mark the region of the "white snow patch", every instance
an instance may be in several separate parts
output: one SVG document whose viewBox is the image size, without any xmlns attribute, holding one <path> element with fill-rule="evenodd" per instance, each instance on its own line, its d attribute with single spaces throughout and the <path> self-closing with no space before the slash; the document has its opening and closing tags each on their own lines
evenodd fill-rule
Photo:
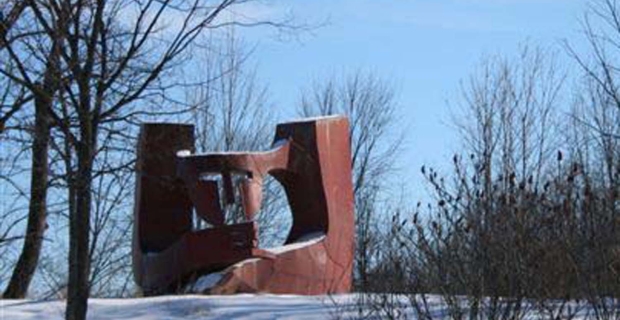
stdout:
<svg viewBox="0 0 620 320">
<path fill-rule="evenodd" d="M 202 293 L 209 289 L 213 288 L 223 277 L 223 274 L 219 272 L 215 272 L 200 277 L 192 284 L 187 288 L 187 293 Z"/>
<path fill-rule="evenodd" d="M 180 150 L 176 153 L 177 157 L 182 158 L 196 158 L 208 156 L 214 156 L 237 155 L 259 155 L 268 154 L 273 152 L 287 143 L 289 139 L 280 139 L 272 144 L 271 149 L 267 150 L 259 151 L 252 150 L 248 151 L 218 151 L 192 154 L 190 150 Z"/>
<path fill-rule="evenodd" d="M 132 319 L 137 320 L 168 319 L 172 320 L 181 319 L 319 319 L 331 319 L 333 305 L 330 308 L 330 301 L 321 296 L 273 295 L 255 295 L 244 294 L 229 296 L 209 296 L 191 295 L 125 299 L 90 299 L 87 319 Z M 43 319 L 58 320 L 64 319 L 65 301 L 0 300 L 0 319 L 23 320 L 39 320 Z M 339 299 L 347 299 L 346 295 Z"/>
<path fill-rule="evenodd" d="M 271 147 L 273 149 L 271 150 L 276 149 L 284 145 L 288 142 L 289 142 L 289 139 L 279 139 L 273 143 Z"/>
<path fill-rule="evenodd" d="M 264 249 L 273 253 L 278 254 L 294 250 L 317 243 L 321 241 L 325 238 L 325 232 L 314 232 L 302 236 L 294 242 L 289 244 L 278 247 Z"/>
<path fill-rule="evenodd" d="M 192 154 L 190 150 L 179 150 L 178 152 L 177 150 L 176 156 L 179 157 L 188 157 L 192 155 L 190 154 Z"/>
<path fill-rule="evenodd" d="M 285 124 L 292 123 L 307 122 L 320 120 L 324 120 L 342 118 L 347 118 L 343 115 L 341 115 L 335 114 L 337 115 L 332 115 L 318 116 L 301 118 L 295 119 L 288 121 L 284 122 Z"/>
<path fill-rule="evenodd" d="M 226 296 L 212 296 L 190 295 L 124 299 L 90 299 L 87 319 L 127 319 L 142 320 L 165 319 L 175 320 L 180 319 L 350 319 L 379 319 L 388 317 L 388 312 L 406 319 L 416 319 L 416 313 L 408 297 L 404 295 L 390 294 L 386 297 L 380 294 L 366 295 L 355 294 L 324 296 L 277 295 L 267 294 L 261 295 L 247 294 Z M 0 319 L 23 320 L 64 319 L 65 301 L 0 300 Z M 432 319 L 450 319 L 449 308 L 441 296 L 427 295 L 426 300 Z M 565 307 L 576 312 L 573 320 L 586 319 L 594 314 L 592 308 L 583 303 L 569 302 Z M 522 310 L 526 313 L 523 318 L 530 319 L 548 318 L 551 316 L 525 301 Z M 556 305 L 562 305 L 559 300 Z"/>
<path fill-rule="evenodd" d="M 246 264 L 247 264 L 259 261 L 262 259 L 260 258 L 252 258 L 244 260 L 238 262 L 231 267 L 229 268 L 234 269 L 235 269 L 240 267 Z"/>
</svg>

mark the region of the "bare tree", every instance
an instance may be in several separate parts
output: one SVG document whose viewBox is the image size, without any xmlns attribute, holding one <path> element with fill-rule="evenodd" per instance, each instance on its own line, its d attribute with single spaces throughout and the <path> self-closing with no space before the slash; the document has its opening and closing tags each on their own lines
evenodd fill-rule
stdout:
<svg viewBox="0 0 620 320">
<path fill-rule="evenodd" d="M 397 128 L 395 93 L 387 82 L 374 75 L 359 71 L 343 79 L 334 78 L 326 81 L 316 83 L 309 91 L 303 92 L 300 105 L 300 113 L 304 116 L 321 116 L 343 114 L 349 117 L 352 155 L 353 182 L 355 198 L 357 237 L 356 242 L 356 273 L 359 289 L 368 290 L 368 276 L 373 257 L 378 249 L 378 240 L 375 228 L 380 218 L 378 212 L 381 208 L 380 203 L 390 187 L 391 180 L 402 145 L 402 131 Z"/>
<path fill-rule="evenodd" d="M 535 187 L 539 186 L 542 176 L 548 168 L 548 159 L 557 149 L 560 138 L 555 121 L 558 111 L 558 105 L 562 102 L 560 94 L 565 76 L 559 73 L 556 63 L 549 58 L 553 55 L 538 48 L 532 48 L 526 45 L 522 47 L 518 57 L 512 60 L 498 57 L 485 62 L 479 72 L 469 78 L 469 82 L 463 86 L 463 103 L 460 111 L 454 115 L 454 120 L 461 132 L 461 136 L 469 153 L 475 157 L 478 168 L 484 171 L 484 185 L 487 192 L 491 189 L 494 176 L 499 172 L 509 173 L 513 172 L 519 177 L 527 179 L 531 176 Z"/>
<path fill-rule="evenodd" d="M 23 222 L 27 217 L 27 208 L 28 192 L 28 188 L 24 181 L 23 176 L 28 173 L 27 162 L 22 160 L 27 151 L 21 142 L 23 132 L 9 130 L 0 136 L 0 175 L 0 217 L 0 254 L 3 258 L 0 264 L 0 283 L 6 283 L 9 279 L 13 267 L 16 260 L 16 247 L 24 237 Z"/>
<path fill-rule="evenodd" d="M 620 91 L 618 84 L 620 74 L 616 62 L 620 53 L 617 41 L 620 37 L 620 8 L 617 0 L 597 0 L 591 2 L 582 22 L 585 40 L 589 48 L 586 54 L 579 53 L 569 42 L 564 43 L 568 52 L 581 68 L 583 72 L 582 83 L 578 88 L 581 93 L 577 99 L 577 110 L 573 114 L 576 127 L 585 128 L 592 132 L 584 133 L 581 138 L 594 143 L 590 145 L 580 144 L 595 153 L 599 163 L 593 164 L 605 169 L 601 177 L 610 189 L 617 188 L 619 183 L 617 173 L 620 169 L 618 165 L 620 130 L 618 123 L 620 116 Z M 584 158 L 584 163 L 591 162 Z"/>
<path fill-rule="evenodd" d="M 16 1 L 12 3 L 12 5 L 3 1 L 0 5 L 0 13 L 2 13 L 0 21 L 0 38 L 3 40 L 0 40 L 0 48 L 5 47 L 7 44 L 5 40 L 7 34 L 19 18 L 27 6 L 26 1 Z M 8 12 L 7 13 L 5 17 L 4 12 Z"/>
<path fill-rule="evenodd" d="M 196 123 L 197 152 L 255 151 L 269 148 L 272 141 L 272 129 L 275 122 L 268 99 L 266 87 L 259 85 L 255 69 L 249 66 L 251 52 L 243 42 L 236 37 L 234 28 L 229 28 L 221 32 L 212 34 L 205 40 L 212 54 L 201 61 L 202 71 L 195 82 L 202 84 L 198 87 L 189 89 L 189 100 L 192 105 L 192 123 Z M 263 198 L 260 211 L 257 217 L 259 228 L 259 246 L 270 246 L 282 242 L 286 236 L 283 231 L 290 227 L 291 217 L 286 211 L 286 203 L 282 189 L 278 188 L 276 179 L 264 179 L 263 184 Z M 238 222 L 245 217 L 239 205 L 226 206 L 226 220 L 230 222 Z"/>
<path fill-rule="evenodd" d="M 608 272 L 617 277 L 620 272 L 620 255 L 617 249 L 620 245 L 620 239 L 617 235 L 620 225 L 620 214 L 618 204 L 620 192 L 620 129 L 618 125 L 620 118 L 620 91 L 618 84 L 620 74 L 618 68 L 620 29 L 620 4 L 615 0 L 597 0 L 591 2 L 582 20 L 582 28 L 587 48 L 583 53 L 567 41 L 565 46 L 569 54 L 581 68 L 580 84 L 575 91 L 579 92 L 572 115 L 573 128 L 569 143 L 573 149 L 583 175 L 588 197 L 587 208 L 589 214 L 587 219 L 583 219 L 582 237 L 590 240 L 587 247 L 593 252 L 591 262 L 581 266 L 580 271 L 584 275 L 592 273 L 606 264 Z M 610 283 L 606 274 L 598 276 L 583 284 L 582 290 L 586 291 L 588 302 L 595 307 L 596 317 L 618 317 L 618 310 L 603 296 L 618 295 L 619 287 Z"/>
<path fill-rule="evenodd" d="M 21 37 L 21 47 L 13 41 L 6 49 L 19 73 L 3 69 L 2 74 L 28 89 L 34 96 L 40 131 L 35 134 L 36 151 L 42 154 L 33 156 L 33 167 L 46 167 L 51 119 L 70 144 L 70 158 L 76 160 L 66 169 L 70 174 L 68 189 L 69 205 L 69 271 L 67 313 L 67 319 L 83 319 L 86 314 L 86 303 L 89 292 L 91 219 L 92 215 L 94 173 L 100 153 L 102 140 L 108 134 L 122 135 L 114 125 L 134 121 L 145 115 L 153 114 L 166 108 L 162 107 L 158 110 L 137 105 L 138 100 L 143 103 L 168 101 L 169 92 L 179 84 L 172 75 L 183 64 L 190 60 L 190 50 L 196 38 L 210 28 L 237 23 L 225 17 L 226 13 L 246 1 L 225 0 L 209 2 L 201 1 L 101 1 L 30 1 L 26 10 L 16 22 L 34 26 L 36 37 Z M 44 225 L 45 197 L 33 202 L 38 212 L 27 233 L 40 240 L 40 234 L 29 230 Z M 33 184 L 46 182 L 47 174 L 33 174 Z M 41 59 L 24 59 L 27 54 L 36 55 Z M 262 22 L 249 21 L 243 25 L 256 25 Z M 43 47 L 41 51 L 33 52 L 28 49 Z M 45 61 L 34 65 L 26 65 L 32 61 Z M 8 34 L 12 34 L 17 28 L 13 27 Z M 35 261 L 27 266 L 37 266 Z"/>
<path fill-rule="evenodd" d="M 500 57 L 484 62 L 479 72 L 474 74 L 463 88 L 463 103 L 461 112 L 455 116 L 464 140 L 462 155 L 455 155 L 453 159 L 454 172 L 446 179 L 440 177 L 436 171 L 421 169 L 435 193 L 436 206 L 429 219 L 416 218 L 417 228 L 428 222 L 428 230 L 420 231 L 417 250 L 430 261 L 449 263 L 443 272 L 451 279 L 459 279 L 449 283 L 440 276 L 432 286 L 442 286 L 443 291 L 471 295 L 475 310 L 479 302 L 475 297 L 503 295 L 521 298 L 525 290 L 534 290 L 525 283 L 533 271 L 525 267 L 533 257 L 538 236 L 543 237 L 539 217 L 533 212 L 544 211 L 535 204 L 540 193 L 547 190 L 551 174 L 557 174 L 555 156 L 561 142 L 557 119 L 562 101 L 560 96 L 564 77 L 558 70 L 551 53 L 525 46 L 517 56 L 510 59 Z"/>
<path fill-rule="evenodd" d="M 75 8 L 73 14 L 75 21 L 80 23 L 80 28 L 69 29 L 68 44 L 63 56 L 67 65 L 73 66 L 70 71 L 75 86 L 67 91 L 67 96 L 76 115 L 76 133 L 68 131 L 67 139 L 74 141 L 77 163 L 75 178 L 75 211 L 70 212 L 70 246 L 67 318 L 83 319 L 86 313 L 86 300 L 88 296 L 89 252 L 89 232 L 92 198 L 93 167 L 101 128 L 110 123 L 125 119 L 130 115 L 134 102 L 156 93 L 162 93 L 166 86 L 174 85 L 163 78 L 181 61 L 194 41 L 204 30 L 217 24 L 216 18 L 226 9 L 238 2 L 229 0 L 206 4 L 200 1 L 188 2 L 164 2 L 148 1 L 144 3 L 111 3 L 104 1 L 80 3 L 77 7 L 67 3 L 67 9 Z M 138 12 L 135 23 L 127 27 L 121 23 L 122 5 L 129 5 Z M 181 18 L 177 28 L 162 29 L 162 20 L 166 15 Z M 80 16 L 93 18 L 84 21 Z"/>
<path fill-rule="evenodd" d="M 553 62 L 553 54 L 538 50 L 524 49 L 514 60 L 501 58 L 485 62 L 464 88 L 462 112 L 458 117 L 465 148 L 452 158 L 453 172 L 443 176 L 432 168 L 422 167 L 422 172 L 432 189 L 435 202 L 425 207 L 419 206 L 411 215 L 395 214 L 391 227 L 399 245 L 395 255 L 384 263 L 385 283 L 399 290 L 412 292 L 409 300 L 419 317 L 430 318 L 427 293 L 439 294 L 451 317 L 459 318 L 519 319 L 534 312 L 548 314 L 552 317 L 572 317 L 576 311 L 567 306 L 571 299 L 585 299 L 596 312 L 595 318 L 612 318 L 617 316 L 616 300 L 603 298 L 618 296 L 614 253 L 618 241 L 615 209 L 611 208 L 605 183 L 597 182 L 595 167 L 579 162 L 598 148 L 592 141 L 565 140 L 562 113 L 564 101 L 560 98 L 564 78 Z M 549 299 L 562 299 L 560 303 L 553 303 Z M 590 144 L 589 149 L 581 149 L 584 144 Z M 580 140 L 584 133 L 577 129 Z"/>
<path fill-rule="evenodd" d="M 5 80 L 3 84 L 2 103 L 0 107 L 0 132 L 1 134 L 4 130 L 6 122 L 27 103 L 31 99 L 25 97 L 25 91 L 21 89 L 19 94 L 15 95 L 12 91 L 17 87 L 9 79 L 1 79 Z M 0 3 L 0 51 L 11 44 L 10 43 L 15 39 L 10 39 L 6 36 L 16 23 L 26 8 L 26 1 L 16 1 L 12 5 L 6 2 Z M 11 103 L 7 103 L 10 96 L 17 97 Z M 9 13 L 5 17 L 5 12 Z"/>
<path fill-rule="evenodd" d="M 2 41 L 5 46 L 7 58 L 7 62 L 0 71 L 1 75 L 21 88 L 19 98 L 15 99 L 12 108 L 2 117 L 8 117 L 24 104 L 19 103 L 25 95 L 34 97 L 34 124 L 32 132 L 32 168 L 28 220 L 22 252 L 15 267 L 10 281 L 3 295 L 7 298 L 24 298 L 39 259 L 46 222 L 46 203 L 48 176 L 48 159 L 49 137 L 52 124 L 52 118 L 50 114 L 55 93 L 60 86 L 60 71 L 59 66 L 60 48 L 63 37 L 58 30 L 51 31 L 51 36 L 47 39 L 38 35 L 26 21 L 33 18 L 32 14 L 26 14 L 20 2 L 13 8 L 19 12 L 11 14 L 11 29 L 5 28 Z M 63 19 L 58 20 L 61 30 Z M 8 40 L 9 36 L 20 40 Z M 36 34 L 31 37 L 23 35 Z"/>
</svg>

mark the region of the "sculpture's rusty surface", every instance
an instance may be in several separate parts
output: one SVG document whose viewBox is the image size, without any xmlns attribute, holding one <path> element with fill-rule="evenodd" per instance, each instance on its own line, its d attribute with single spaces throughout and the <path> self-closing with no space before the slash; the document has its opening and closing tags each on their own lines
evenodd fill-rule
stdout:
<svg viewBox="0 0 620 320">
<path fill-rule="evenodd" d="M 209 292 L 217 294 L 244 292 L 257 292 L 315 294 L 347 292 L 350 288 L 354 245 L 354 222 L 348 121 L 342 117 L 328 117 L 281 124 L 277 126 L 273 149 L 267 152 L 223 153 L 192 155 L 187 151 L 194 148 L 193 126 L 173 124 L 143 124 L 139 141 L 133 255 L 135 280 L 147 295 L 172 292 L 194 277 L 220 271 L 223 276 Z M 260 209 L 262 197 L 262 181 L 266 175 L 271 175 L 284 186 L 293 217 L 293 223 L 284 247 L 273 250 L 257 248 L 257 226 L 252 218 Z M 221 206 L 241 201 L 247 222 L 230 225 L 225 224 Z M 192 209 L 213 227 L 201 230 L 192 230 Z M 215 176 L 222 179 L 218 180 L 206 179 Z"/>
</svg>

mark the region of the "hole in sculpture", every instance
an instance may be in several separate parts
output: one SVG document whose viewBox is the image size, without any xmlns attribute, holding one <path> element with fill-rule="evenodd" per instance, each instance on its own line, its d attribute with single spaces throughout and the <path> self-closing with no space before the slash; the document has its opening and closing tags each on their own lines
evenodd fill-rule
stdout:
<svg viewBox="0 0 620 320">
<path fill-rule="evenodd" d="M 270 175 L 266 175 L 263 179 L 262 186 L 258 192 L 262 192 L 259 203 L 260 205 L 252 215 L 250 219 L 257 222 L 258 226 L 258 244 L 259 248 L 268 248 L 277 247 L 283 245 L 287 237 L 292 224 L 292 214 L 289 207 L 284 189 L 278 181 Z M 203 182 L 212 182 L 217 186 L 216 197 L 212 200 L 217 202 L 216 208 L 219 207 L 224 218 L 225 224 L 233 224 L 248 221 L 244 207 L 244 201 L 242 193 L 240 190 L 243 184 L 250 185 L 256 182 L 247 173 L 231 173 L 232 186 L 234 202 L 227 205 L 224 177 L 221 173 L 212 173 L 210 172 L 201 174 L 199 180 Z M 199 230 L 211 228 L 215 226 L 198 213 L 194 206 L 193 213 L 193 226 L 194 230 Z"/>
<path fill-rule="evenodd" d="M 278 181 L 270 175 L 265 175 L 263 182 L 263 199 L 261 209 L 255 218 L 258 222 L 259 226 L 259 248 L 270 248 L 283 245 L 287 237 L 292 225 L 292 214 L 286 196 L 284 189 Z"/>
</svg>

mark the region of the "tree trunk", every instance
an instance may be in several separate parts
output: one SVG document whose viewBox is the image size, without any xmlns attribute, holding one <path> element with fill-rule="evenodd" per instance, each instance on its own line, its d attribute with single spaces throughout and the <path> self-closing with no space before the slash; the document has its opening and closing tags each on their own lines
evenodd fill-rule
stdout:
<svg viewBox="0 0 620 320">
<path fill-rule="evenodd" d="M 13 272 L 7 287 L 2 298 L 17 299 L 25 298 L 30 283 L 32 279 L 36 269 L 40 255 L 44 233 L 46 228 L 46 203 L 48 176 L 48 152 L 51 121 L 48 109 L 51 102 L 49 98 L 43 95 L 39 95 L 35 100 L 35 120 L 34 135 L 32 147 L 32 164 L 30 194 L 27 228 L 22 251 Z"/>
<path fill-rule="evenodd" d="M 66 312 L 66 319 L 77 320 L 85 319 L 87 312 L 87 304 L 90 290 L 89 277 L 90 269 L 89 248 L 90 217 L 92 196 L 91 194 L 93 161 L 95 146 L 93 125 L 90 121 L 82 125 L 81 136 L 81 141 L 77 144 L 78 172 L 75 180 L 76 186 L 75 191 L 76 203 L 75 211 L 70 212 L 70 237 L 68 298 Z"/>
</svg>

